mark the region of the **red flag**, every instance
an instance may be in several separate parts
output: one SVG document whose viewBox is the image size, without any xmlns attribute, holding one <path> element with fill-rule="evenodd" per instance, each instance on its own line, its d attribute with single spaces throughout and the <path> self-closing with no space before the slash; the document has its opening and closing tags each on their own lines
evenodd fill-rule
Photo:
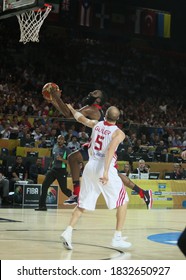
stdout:
<svg viewBox="0 0 186 280">
<path fill-rule="evenodd" d="M 141 30 L 141 34 L 144 35 L 150 36 L 154 36 L 156 31 L 156 15 L 155 11 L 151 10 L 142 10 L 141 13 L 141 25 L 140 23 Z"/>
</svg>

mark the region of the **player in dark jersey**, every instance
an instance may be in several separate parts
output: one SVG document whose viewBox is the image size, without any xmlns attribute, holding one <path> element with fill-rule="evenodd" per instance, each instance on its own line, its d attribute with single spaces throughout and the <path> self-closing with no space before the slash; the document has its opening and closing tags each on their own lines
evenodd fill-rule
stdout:
<svg viewBox="0 0 186 280">
<path fill-rule="evenodd" d="M 186 258 L 186 226 L 185 228 L 182 232 L 178 239 L 177 246 L 178 244 L 178 246 L 181 251 L 185 256 Z M 184 150 L 183 152 L 182 150 L 181 157 L 184 159 L 182 160 L 186 160 L 186 150 Z"/>
<path fill-rule="evenodd" d="M 83 163 L 84 159 L 83 158 L 83 154 L 86 153 L 88 158 L 88 153 L 86 145 L 84 145 L 81 149 L 73 152 L 68 156 L 68 160 L 71 172 L 72 179 L 73 185 L 73 194 L 68 200 L 64 201 L 64 204 L 70 205 L 77 204 L 77 198 L 79 194 L 80 188 L 80 164 Z M 100 121 L 104 119 L 104 113 L 103 113 L 101 105 L 103 104 L 104 100 L 104 95 L 102 91 L 98 90 L 94 90 L 94 91 L 89 93 L 82 102 L 86 105 L 77 111 L 81 112 L 85 117 L 92 119 L 96 119 L 100 120 Z M 67 118 L 73 118 L 73 117 L 70 110 L 69 109 L 59 96 L 58 94 L 57 94 L 53 91 L 52 93 L 54 96 L 52 104 L 56 107 L 58 111 L 60 107 L 60 112 Z"/>
<path fill-rule="evenodd" d="M 69 205 L 78 203 L 77 202 L 77 198 L 79 194 L 80 188 L 80 163 L 84 161 L 83 155 L 84 153 L 86 154 L 86 158 L 88 158 L 88 146 L 84 145 L 79 151 L 76 151 L 69 155 L 68 159 L 73 183 L 73 190 L 74 188 L 73 196 L 68 199 L 64 202 L 65 206 L 67 204 Z M 86 117 L 90 119 L 97 119 L 100 121 L 104 119 L 104 116 L 101 105 L 103 103 L 104 97 L 102 91 L 98 90 L 89 93 L 84 102 L 85 102 L 86 105 L 79 110 L 78 111 L 80 112 Z"/>
<path fill-rule="evenodd" d="M 89 93 L 85 100 L 84 100 L 86 105 L 77 111 L 82 113 L 86 117 L 90 119 L 103 120 L 104 116 L 102 109 L 102 105 L 104 102 L 104 93 L 100 90 L 95 90 Z M 78 150 L 68 156 L 68 160 L 71 172 L 72 179 L 73 183 L 73 195 L 63 203 L 66 205 L 70 205 L 77 204 L 77 199 L 79 194 L 80 188 L 80 163 L 83 162 L 82 152 Z M 140 196 L 145 202 L 148 210 L 152 208 L 152 190 L 144 190 L 135 184 L 126 176 L 120 173 L 118 173 L 125 186 L 133 190 L 140 195 Z M 67 118 L 73 117 L 69 109 L 59 96 L 53 89 L 52 94 L 54 98 L 52 104 Z"/>
</svg>

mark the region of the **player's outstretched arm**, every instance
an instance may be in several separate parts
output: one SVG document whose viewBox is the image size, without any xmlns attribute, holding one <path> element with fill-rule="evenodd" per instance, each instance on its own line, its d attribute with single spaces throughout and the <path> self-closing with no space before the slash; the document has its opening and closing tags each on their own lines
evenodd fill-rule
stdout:
<svg viewBox="0 0 186 280">
<path fill-rule="evenodd" d="M 52 88 L 51 90 L 52 100 L 50 101 L 57 110 L 66 118 L 74 118 L 74 117 L 67 105 L 64 103 L 62 99 L 58 93 L 55 88 Z M 92 109 L 91 106 L 85 106 L 78 110 L 78 111 L 82 113 L 85 117 L 89 117 L 91 119 L 96 119 L 97 117 L 97 111 L 95 114 L 95 109 Z"/>
<path fill-rule="evenodd" d="M 67 104 L 67 106 L 76 120 L 81 123 L 88 127 L 93 128 L 98 121 L 96 120 L 91 120 L 87 118 L 80 112 L 79 112 L 73 108 L 71 104 Z"/>
<path fill-rule="evenodd" d="M 55 88 L 52 88 L 51 91 L 52 98 L 52 102 L 51 102 L 58 111 L 64 115 L 64 117 L 68 118 L 72 118 L 73 116 L 71 112 L 67 106 L 60 97 Z"/>
</svg>

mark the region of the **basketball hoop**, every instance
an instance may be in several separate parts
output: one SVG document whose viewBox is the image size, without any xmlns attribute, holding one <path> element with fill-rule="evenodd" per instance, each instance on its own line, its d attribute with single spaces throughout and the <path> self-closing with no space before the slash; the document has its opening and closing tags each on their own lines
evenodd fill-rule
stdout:
<svg viewBox="0 0 186 280">
<path fill-rule="evenodd" d="M 44 8 L 41 8 L 37 10 L 29 10 L 21 14 L 15 15 L 17 16 L 20 27 L 20 38 L 19 42 L 23 42 L 25 44 L 28 42 L 32 41 L 33 42 L 39 42 L 39 32 L 42 25 L 45 19 L 48 15 L 52 8 L 52 6 L 48 4 L 44 4 Z"/>
</svg>

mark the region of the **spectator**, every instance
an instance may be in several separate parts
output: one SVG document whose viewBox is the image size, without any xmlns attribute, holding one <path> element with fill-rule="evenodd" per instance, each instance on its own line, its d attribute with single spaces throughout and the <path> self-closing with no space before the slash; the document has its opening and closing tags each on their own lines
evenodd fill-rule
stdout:
<svg viewBox="0 0 186 280">
<path fill-rule="evenodd" d="M 117 151 L 118 160 L 122 160 L 127 161 L 131 163 L 133 160 L 135 156 L 135 154 L 132 146 L 130 146 L 125 150 Z"/>
<path fill-rule="evenodd" d="M 87 134 L 85 131 L 81 131 L 80 133 L 79 131 L 79 139 L 78 137 L 79 141 L 79 142 L 81 146 L 86 143 L 88 142 L 89 138 L 88 132 Z"/>
<path fill-rule="evenodd" d="M 161 156 L 163 150 L 167 148 L 163 140 L 160 140 L 159 144 L 156 146 L 154 154 L 155 159 L 158 161 L 160 160 L 160 156 Z"/>
<path fill-rule="evenodd" d="M 20 125 L 19 129 L 18 136 L 19 139 L 24 138 L 25 138 L 27 134 L 30 134 L 30 128 L 26 125 Z"/>
<path fill-rule="evenodd" d="M 23 147 L 34 147 L 35 145 L 35 141 L 32 136 L 31 133 L 26 133 L 26 135 L 20 139 L 20 146 Z"/>
<path fill-rule="evenodd" d="M 178 163 L 174 163 L 173 168 L 172 178 L 171 179 L 175 180 L 179 180 L 184 179 L 184 175 L 182 165 Z"/>
<path fill-rule="evenodd" d="M 33 183 L 33 181 L 28 179 L 28 171 L 25 164 L 23 164 L 23 160 L 22 156 L 17 155 L 15 164 L 13 164 L 11 171 L 10 187 L 10 191 L 14 191 L 14 186 L 15 182 L 20 181 L 26 181 L 30 183 Z"/>
<path fill-rule="evenodd" d="M 165 147 L 162 151 L 160 156 L 159 159 L 160 162 L 173 162 L 174 160 L 174 156 L 172 154 L 168 153 L 168 149 L 166 148 Z"/>
<path fill-rule="evenodd" d="M 10 124 L 8 123 L 6 123 L 4 128 L 1 132 L 1 138 L 8 139 L 10 138 L 11 130 Z"/>
<path fill-rule="evenodd" d="M 154 145 L 152 146 L 157 147 L 159 144 L 160 140 L 160 136 L 158 134 L 154 134 L 154 136 L 153 134 L 150 141 L 150 145 Z"/>
<path fill-rule="evenodd" d="M 148 142 L 146 134 L 142 134 L 141 137 L 141 145 L 144 146 L 148 146 L 149 144 L 149 140 Z"/>
<path fill-rule="evenodd" d="M 78 139 L 78 133 L 74 124 L 71 125 L 72 135 L 77 137 Z"/>
<path fill-rule="evenodd" d="M 9 181 L 4 175 L 4 169 L 3 165 L 0 165 L 0 195 L 2 199 L 2 205 L 9 205 L 10 203 L 9 198 L 8 200 L 9 194 Z"/>
<path fill-rule="evenodd" d="M 47 134 L 47 140 L 50 140 L 52 148 L 55 144 L 56 144 L 58 135 L 57 132 L 56 128 L 52 128 L 49 134 L 48 136 Z"/>
<path fill-rule="evenodd" d="M 68 146 L 69 141 L 70 142 L 72 138 L 73 135 L 74 137 L 73 132 L 74 131 L 70 128 L 69 128 L 66 136 L 65 137 L 65 141 Z"/>
<path fill-rule="evenodd" d="M 21 122 L 23 126 L 27 126 L 30 130 L 32 127 L 32 125 L 29 120 L 27 115 L 25 113 L 23 116 L 22 114 Z"/>
<path fill-rule="evenodd" d="M 131 172 L 131 168 L 130 164 L 126 163 L 125 163 L 123 168 L 124 169 L 119 171 L 120 173 L 124 173 L 124 175 L 128 177 Z"/>
<path fill-rule="evenodd" d="M 165 101 L 163 99 L 162 104 L 159 105 L 160 112 L 163 112 L 165 115 L 167 112 L 167 105 Z"/>
<path fill-rule="evenodd" d="M 36 163 L 31 164 L 31 165 L 29 169 L 29 177 L 36 185 L 38 181 L 38 175 L 40 174 L 44 175 L 45 173 L 45 171 L 43 167 L 42 166 L 42 158 L 37 158 L 36 161 Z"/>
<path fill-rule="evenodd" d="M 46 139 L 47 138 L 46 135 L 43 135 L 41 138 L 39 145 L 38 143 L 38 148 L 47 148 L 47 147 L 49 144 L 50 142 L 50 146 L 52 146 L 51 141 Z"/>
<path fill-rule="evenodd" d="M 117 150 L 117 152 L 123 152 L 127 150 L 129 146 L 130 148 L 132 145 L 132 144 L 128 135 L 126 135 L 125 139 L 121 142 Z"/>
<path fill-rule="evenodd" d="M 133 144 L 133 149 L 134 153 L 136 153 L 140 151 L 141 145 L 141 139 L 137 139 L 134 145 Z"/>
<path fill-rule="evenodd" d="M 71 140 L 67 145 L 67 146 L 71 151 L 72 152 L 73 152 L 80 149 L 80 142 L 79 144 L 78 140 L 76 136 L 72 136 L 71 139 Z"/>
<path fill-rule="evenodd" d="M 134 146 L 136 142 L 137 138 L 136 132 L 133 131 L 131 134 L 129 140 L 130 138 L 130 142 L 132 146 Z"/>
<path fill-rule="evenodd" d="M 81 126 L 79 130 L 78 136 L 79 142 L 82 142 L 82 144 L 87 142 L 89 139 L 90 138 L 89 129 L 84 126 Z M 82 141 L 79 140 L 82 138 Z M 91 131 L 90 132 L 91 134 Z"/>
<path fill-rule="evenodd" d="M 35 141 L 39 141 L 41 139 L 42 135 L 41 131 L 39 127 L 36 127 L 34 131 L 33 130 L 32 135 Z"/>
<path fill-rule="evenodd" d="M 150 171 L 150 165 L 149 164 L 145 164 L 145 169 L 147 172 L 148 174 Z"/>
<path fill-rule="evenodd" d="M 34 113 L 34 108 L 31 101 L 28 101 L 26 112 L 28 115 L 33 115 Z"/>
<path fill-rule="evenodd" d="M 66 127 L 65 122 L 62 122 L 60 126 L 60 133 L 63 137 L 67 137 L 66 136 L 68 133 L 66 129 Z"/>
<path fill-rule="evenodd" d="M 175 147 L 181 147 L 182 145 L 182 140 L 180 135 L 179 134 L 175 134 L 175 137 L 172 141 L 172 146 Z"/>
<path fill-rule="evenodd" d="M 134 174 L 138 174 L 139 176 L 140 179 L 141 177 L 141 173 L 149 173 L 148 168 L 147 168 L 144 160 L 142 159 L 140 159 L 138 163 L 138 167 L 135 169 L 133 171 Z"/>
</svg>

